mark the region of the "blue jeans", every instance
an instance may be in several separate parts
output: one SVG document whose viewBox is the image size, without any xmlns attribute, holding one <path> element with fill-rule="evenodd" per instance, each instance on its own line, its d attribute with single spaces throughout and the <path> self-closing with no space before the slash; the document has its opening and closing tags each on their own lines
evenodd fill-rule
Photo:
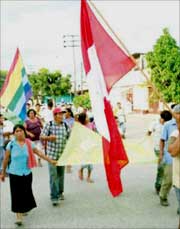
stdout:
<svg viewBox="0 0 180 229">
<path fill-rule="evenodd" d="M 125 123 L 120 123 L 119 127 L 120 125 L 120 130 L 122 135 L 125 135 L 126 130 L 126 126 Z"/>
<path fill-rule="evenodd" d="M 66 167 L 62 166 L 54 166 L 49 163 L 48 164 L 49 169 L 50 183 L 50 196 L 52 201 L 54 201 L 55 199 L 55 201 L 59 199 L 60 195 L 64 192 L 64 168 Z"/>
<path fill-rule="evenodd" d="M 178 203 L 178 209 L 180 215 L 180 188 L 174 187 L 175 189 L 175 191 Z"/>
</svg>

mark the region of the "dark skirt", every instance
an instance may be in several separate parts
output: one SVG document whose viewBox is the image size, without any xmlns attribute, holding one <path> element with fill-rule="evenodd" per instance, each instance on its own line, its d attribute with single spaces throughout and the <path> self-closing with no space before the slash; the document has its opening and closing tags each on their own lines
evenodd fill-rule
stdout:
<svg viewBox="0 0 180 229">
<path fill-rule="evenodd" d="M 12 212 L 19 213 L 23 213 L 27 212 L 36 207 L 36 203 L 33 195 L 32 188 L 32 173 L 31 173 L 28 175 L 19 176 L 17 175 L 9 174 L 10 183 L 11 199 L 11 208 Z"/>
</svg>

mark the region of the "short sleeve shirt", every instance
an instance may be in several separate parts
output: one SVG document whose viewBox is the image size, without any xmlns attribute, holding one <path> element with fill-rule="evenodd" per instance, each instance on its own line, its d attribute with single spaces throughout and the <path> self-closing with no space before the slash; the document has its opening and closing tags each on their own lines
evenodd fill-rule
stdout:
<svg viewBox="0 0 180 229">
<path fill-rule="evenodd" d="M 10 151 L 10 163 L 8 169 L 8 173 L 20 176 L 27 175 L 31 173 L 31 169 L 28 168 L 28 149 L 26 144 L 25 144 L 22 146 L 21 147 L 15 139 L 11 141 L 10 141 L 5 149 Z M 34 143 L 31 143 L 32 149 L 36 148 L 35 147 Z"/>
<path fill-rule="evenodd" d="M 65 123 L 66 121 L 66 123 L 70 129 L 73 127 L 74 122 L 74 118 L 72 117 L 69 118 L 64 120 Z"/>
<path fill-rule="evenodd" d="M 48 109 L 46 109 L 42 111 L 41 114 L 42 118 L 44 118 L 45 123 L 47 123 L 51 121 L 53 121 L 53 111 Z"/>
<path fill-rule="evenodd" d="M 172 164 L 172 158 L 169 152 L 168 151 L 168 141 L 170 137 L 172 132 L 177 129 L 177 125 L 175 119 L 173 119 L 165 123 L 162 129 L 161 138 L 161 139 L 165 141 L 164 153 L 163 162 L 167 164 Z"/>
<path fill-rule="evenodd" d="M 52 141 L 48 141 L 47 144 L 47 154 L 49 157 L 50 158 L 54 160 L 58 160 L 64 149 L 67 141 L 67 139 L 69 135 L 69 128 L 66 129 L 65 124 L 62 122 L 61 124 L 57 124 L 57 123 L 53 121 L 51 122 L 50 122 L 45 125 L 43 130 L 41 134 L 43 136 L 55 135 L 56 136 L 56 140 L 51 142 Z"/>
</svg>

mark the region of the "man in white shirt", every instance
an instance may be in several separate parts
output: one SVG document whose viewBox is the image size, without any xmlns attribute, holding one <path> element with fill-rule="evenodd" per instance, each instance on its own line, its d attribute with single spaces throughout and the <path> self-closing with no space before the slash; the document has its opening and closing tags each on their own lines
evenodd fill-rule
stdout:
<svg viewBox="0 0 180 229">
<path fill-rule="evenodd" d="M 122 138 L 126 139 L 125 138 L 126 128 L 126 118 L 124 110 L 122 107 L 120 102 L 117 102 L 117 105 L 115 109 L 114 110 L 114 115 L 118 118 L 120 131 Z"/>
<path fill-rule="evenodd" d="M 47 105 L 47 109 L 43 110 L 43 113 L 42 111 L 41 116 L 43 120 L 43 122 L 48 123 L 54 119 L 53 116 L 53 103 L 52 99 L 49 99 Z"/>
</svg>

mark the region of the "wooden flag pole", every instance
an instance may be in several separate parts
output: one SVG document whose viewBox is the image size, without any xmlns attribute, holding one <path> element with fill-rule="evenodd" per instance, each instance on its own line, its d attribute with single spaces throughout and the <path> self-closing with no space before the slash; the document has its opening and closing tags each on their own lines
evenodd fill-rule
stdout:
<svg viewBox="0 0 180 229">
<path fill-rule="evenodd" d="M 166 108 L 172 113 L 172 110 L 171 109 L 165 101 L 164 99 L 153 83 L 150 81 L 147 75 L 140 67 L 136 60 L 131 54 L 119 37 L 113 30 L 110 26 L 108 22 L 107 21 L 96 7 L 92 1 L 90 0 L 88 1 L 90 4 L 94 9 L 100 17 L 104 22 L 113 35 L 114 35 L 119 43 L 119 45 L 123 47 L 123 48 L 135 64 L 136 64 L 137 68 L 142 74 L 146 79 L 148 84 L 150 85 L 155 93 L 158 97 L 163 103 Z"/>
</svg>

